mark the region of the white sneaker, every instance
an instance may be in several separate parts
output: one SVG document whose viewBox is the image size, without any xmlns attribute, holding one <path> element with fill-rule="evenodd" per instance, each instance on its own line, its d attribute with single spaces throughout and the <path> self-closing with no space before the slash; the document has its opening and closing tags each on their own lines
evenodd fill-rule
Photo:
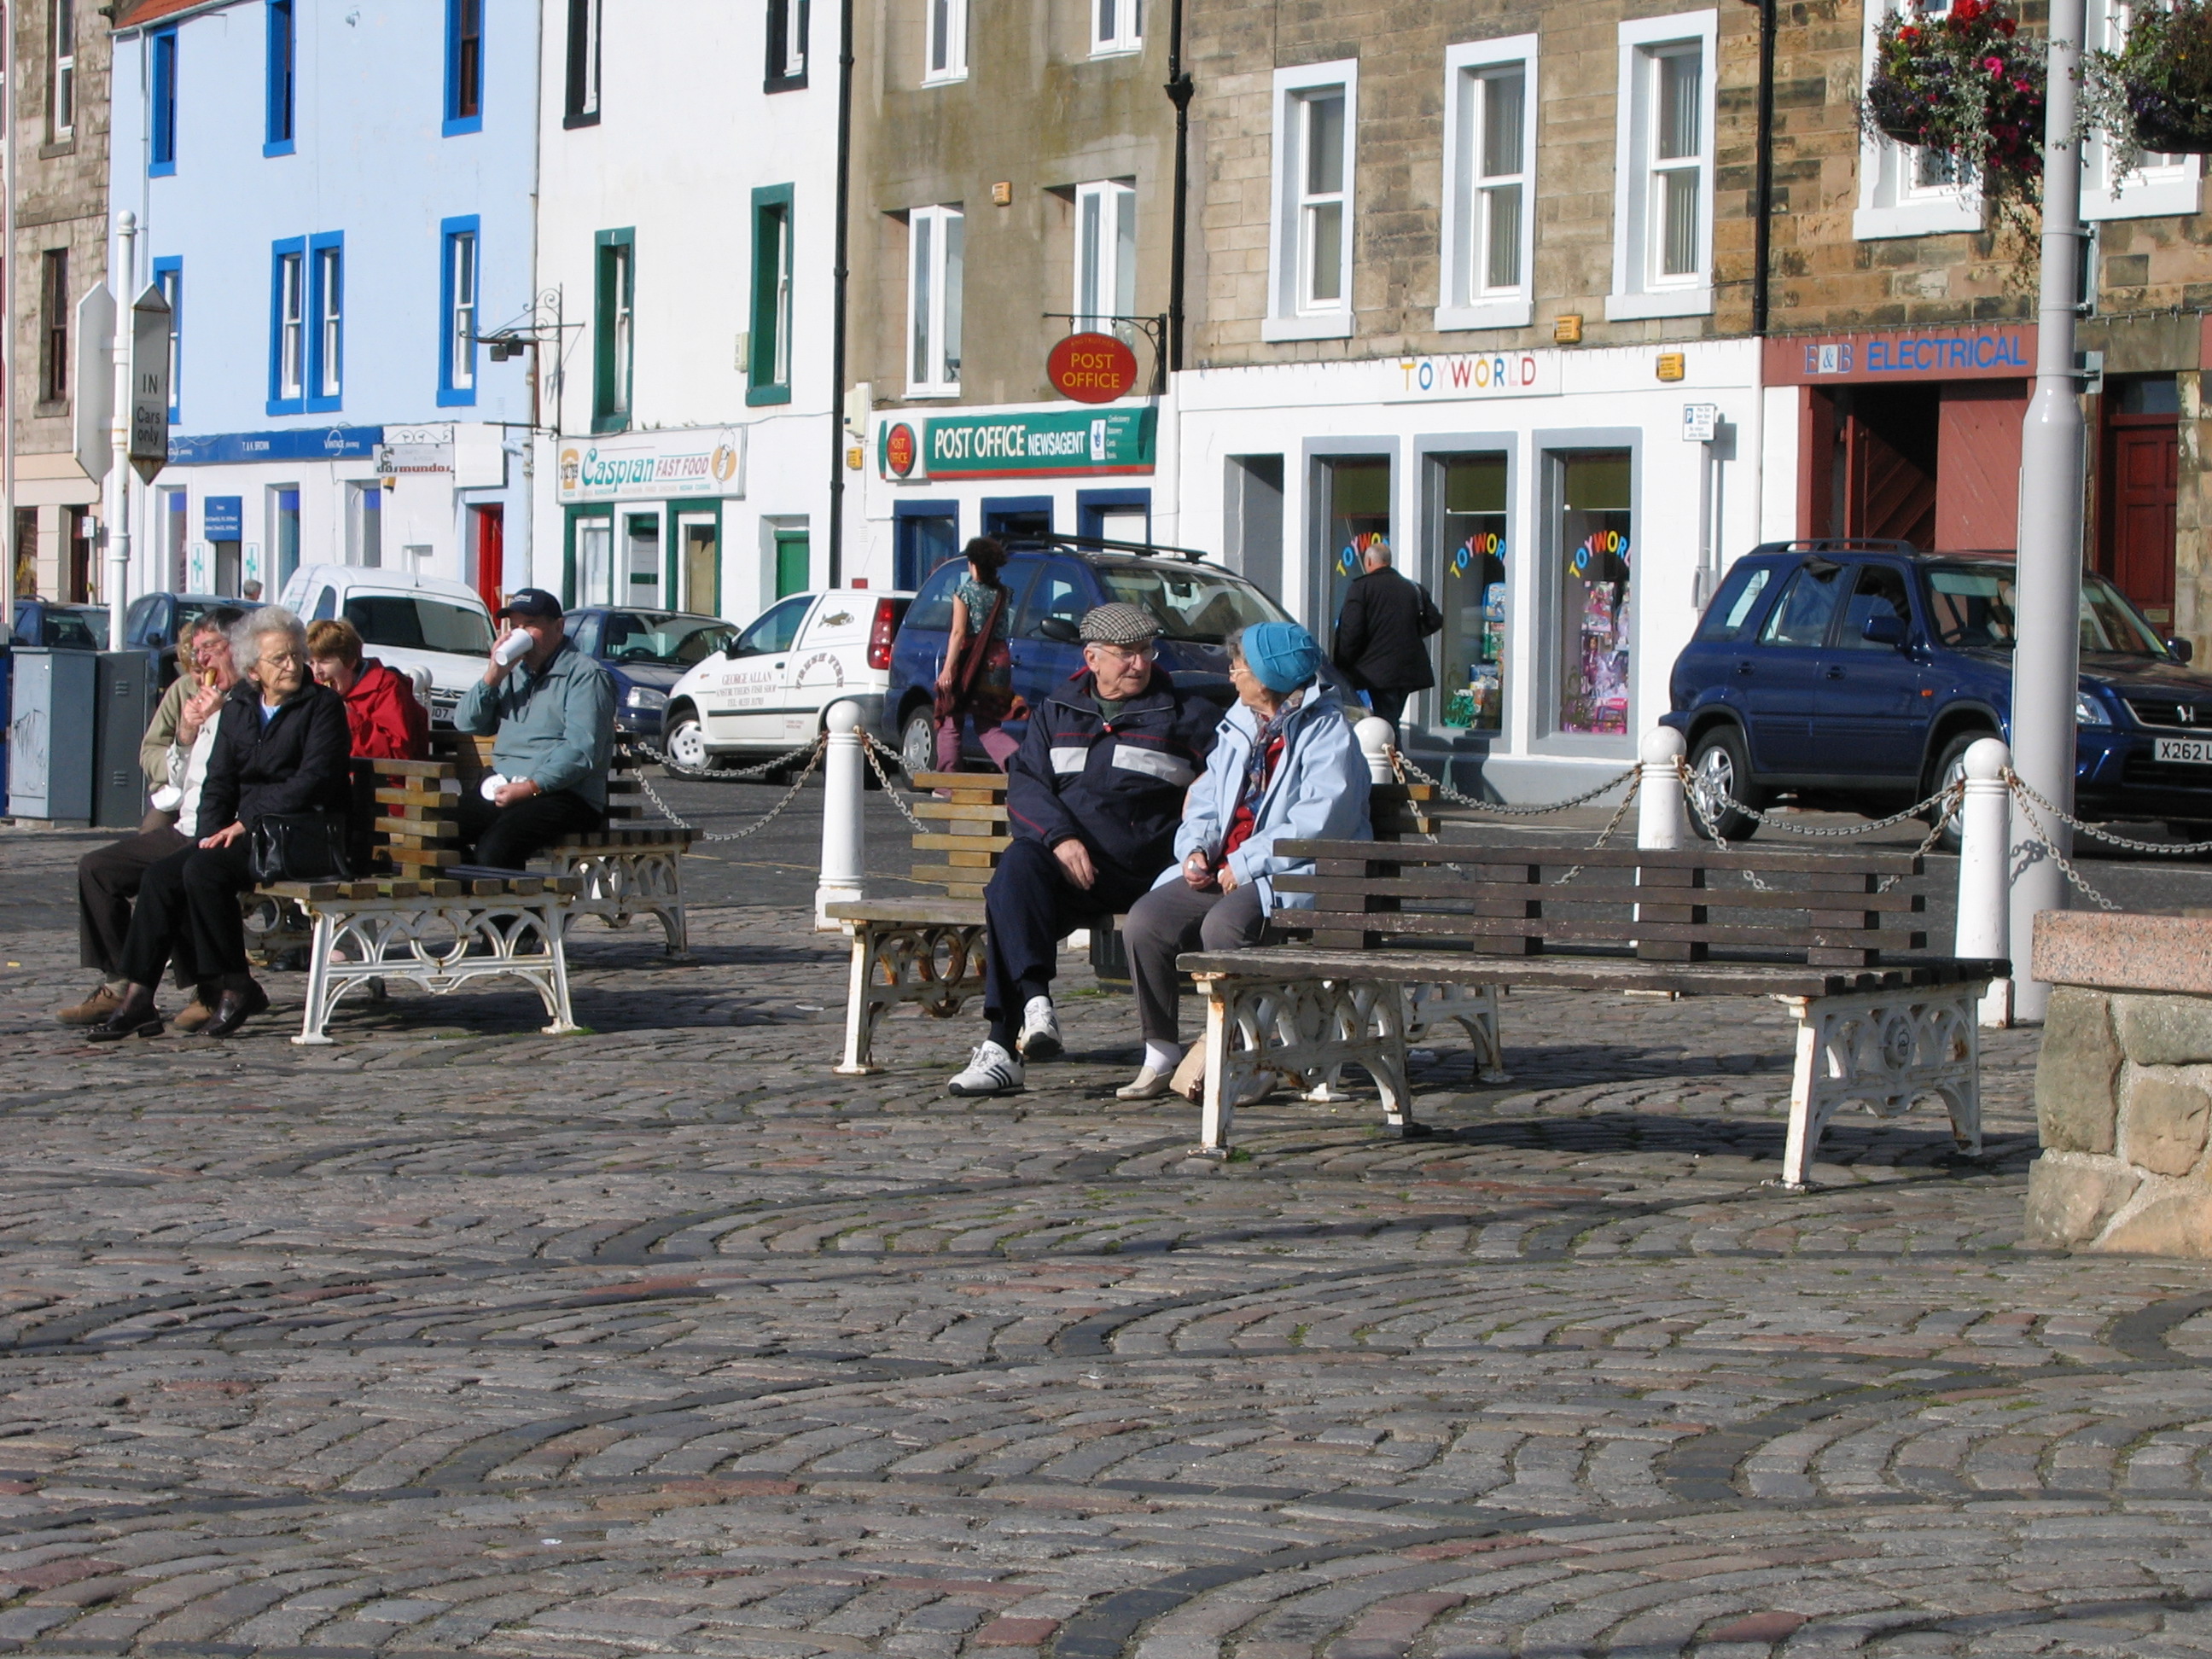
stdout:
<svg viewBox="0 0 2212 1659">
<path fill-rule="evenodd" d="M 1158 1098 L 1169 1093 L 1173 1075 L 1172 1069 L 1159 1068 L 1147 1064 L 1142 1067 L 1133 1081 L 1115 1091 L 1115 1098 L 1127 1101 L 1139 1101 Z"/>
<path fill-rule="evenodd" d="M 989 1096 L 1016 1091 L 1024 1087 L 1024 1063 L 995 1042 L 987 1041 L 974 1050 L 968 1067 L 948 1083 L 948 1092 L 957 1097 Z"/>
<path fill-rule="evenodd" d="M 1016 1046 L 1024 1060 L 1036 1061 L 1057 1059 L 1064 1053 L 1064 1044 L 1054 1004 L 1048 997 L 1040 996 L 1030 999 L 1024 1008 L 1022 1026 Z"/>
</svg>

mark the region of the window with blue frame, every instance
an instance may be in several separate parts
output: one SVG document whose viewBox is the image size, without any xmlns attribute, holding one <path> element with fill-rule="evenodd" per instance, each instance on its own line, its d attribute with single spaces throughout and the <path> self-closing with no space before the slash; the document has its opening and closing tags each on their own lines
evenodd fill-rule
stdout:
<svg viewBox="0 0 2212 1659">
<path fill-rule="evenodd" d="M 155 258 L 152 264 L 153 281 L 170 307 L 168 367 L 169 405 L 168 420 L 173 428 L 179 422 L 181 401 L 181 258 L 178 257 Z"/>
<path fill-rule="evenodd" d="M 313 235 L 309 240 L 310 314 L 313 324 L 309 339 L 308 386 L 305 406 L 310 411 L 337 410 L 342 404 L 343 357 L 343 242 L 342 232 Z"/>
<path fill-rule="evenodd" d="M 442 406 L 472 405 L 476 401 L 480 226 L 477 216 L 449 218 L 441 222 L 441 313 L 443 322 L 440 355 L 440 386 L 437 402 Z"/>
<path fill-rule="evenodd" d="M 294 154 L 295 133 L 295 68 L 296 63 L 295 0 L 265 0 L 267 49 L 264 156 Z"/>
<path fill-rule="evenodd" d="M 483 0 L 447 0 L 447 94 L 443 132 L 448 136 L 481 131 L 483 82 Z"/>
<path fill-rule="evenodd" d="M 307 239 L 293 237 L 272 244 L 269 393 L 267 412 L 271 415 L 302 413 L 307 373 Z"/>
<path fill-rule="evenodd" d="M 165 177 L 175 172 L 177 149 L 178 37 L 174 29 L 157 33 L 150 38 L 150 99 L 149 173 Z"/>
</svg>

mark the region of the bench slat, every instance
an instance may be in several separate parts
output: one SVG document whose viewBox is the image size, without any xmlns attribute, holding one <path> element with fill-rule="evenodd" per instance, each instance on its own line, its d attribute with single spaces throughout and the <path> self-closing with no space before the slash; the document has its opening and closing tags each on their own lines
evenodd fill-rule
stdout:
<svg viewBox="0 0 2212 1659">
<path fill-rule="evenodd" d="M 1626 956 L 1560 955 L 1528 959 L 1486 957 L 1463 952 L 1325 951 L 1275 945 L 1221 952 L 1190 952 L 1177 957 L 1180 970 L 1194 975 L 1237 975 L 1264 980 L 1356 979 L 1403 983 L 1443 982 L 1594 989 L 1661 989 L 1688 994 L 1766 994 L 1814 997 L 2008 976 L 2009 963 L 1936 958 L 1851 972 L 1822 972 L 1787 963 L 1732 962 L 1679 963 L 1645 961 Z"/>
<path fill-rule="evenodd" d="M 1279 843 L 1279 850 L 1291 856 L 1417 866 L 1454 864 L 1463 866 L 1529 864 L 1560 869 L 1577 864 L 1589 867 L 1644 867 L 1653 869 L 1698 869 L 1793 873 L 1857 880 L 1868 875 L 1917 875 L 1925 873 L 1924 860 L 1911 853 L 1856 852 L 1846 854 L 1719 851 L 1708 848 L 1644 849 L 1631 847 L 1583 848 L 1496 844 L 1467 842 L 1425 843 L 1308 841 Z"/>
</svg>

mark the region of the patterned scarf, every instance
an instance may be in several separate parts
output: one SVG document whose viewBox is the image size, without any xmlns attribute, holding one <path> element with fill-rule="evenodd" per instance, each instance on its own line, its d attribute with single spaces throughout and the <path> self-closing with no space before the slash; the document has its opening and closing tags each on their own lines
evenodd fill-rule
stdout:
<svg viewBox="0 0 2212 1659">
<path fill-rule="evenodd" d="M 1238 806 L 1249 806 L 1255 815 L 1267 781 L 1268 751 L 1293 711 L 1301 707 L 1304 688 L 1301 688 L 1279 705 L 1273 715 L 1261 717 L 1254 710 L 1257 728 L 1249 755 Z"/>
</svg>

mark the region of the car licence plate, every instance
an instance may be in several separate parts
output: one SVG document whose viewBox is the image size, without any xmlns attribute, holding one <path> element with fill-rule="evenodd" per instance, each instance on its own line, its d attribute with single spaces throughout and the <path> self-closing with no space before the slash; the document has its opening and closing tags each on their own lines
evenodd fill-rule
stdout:
<svg viewBox="0 0 2212 1659">
<path fill-rule="evenodd" d="M 2156 761 L 2206 764 L 2212 764 L 2212 738 L 2160 738 L 2154 739 L 2154 757 Z"/>
</svg>

